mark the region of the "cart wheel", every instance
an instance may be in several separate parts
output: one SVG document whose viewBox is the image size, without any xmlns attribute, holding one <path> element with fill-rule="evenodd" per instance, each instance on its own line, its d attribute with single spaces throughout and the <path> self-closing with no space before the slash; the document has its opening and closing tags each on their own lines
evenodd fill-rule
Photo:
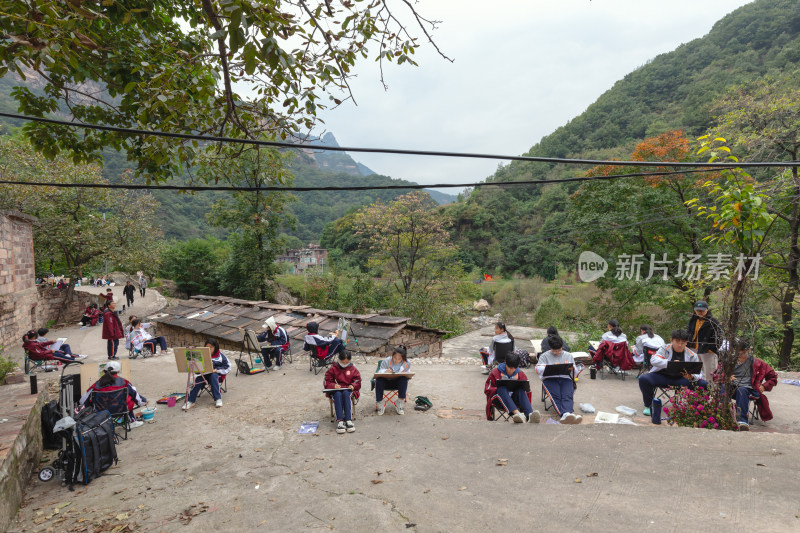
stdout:
<svg viewBox="0 0 800 533">
<path fill-rule="evenodd" d="M 55 470 L 51 467 L 46 467 L 41 469 L 38 475 L 39 479 L 44 482 L 50 481 L 55 475 Z"/>
</svg>

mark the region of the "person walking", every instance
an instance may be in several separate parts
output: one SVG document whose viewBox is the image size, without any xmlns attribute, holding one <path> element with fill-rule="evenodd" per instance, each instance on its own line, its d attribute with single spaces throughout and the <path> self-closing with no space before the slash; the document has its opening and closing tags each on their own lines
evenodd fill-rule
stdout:
<svg viewBox="0 0 800 533">
<path fill-rule="evenodd" d="M 129 309 L 133 305 L 134 301 L 135 289 L 131 282 L 127 281 L 125 286 L 123 290 L 123 294 L 125 295 L 126 299 L 126 303 Z"/>
<path fill-rule="evenodd" d="M 143 275 L 139 277 L 140 295 L 143 299 L 145 296 L 147 285 L 147 281 L 146 277 Z"/>
</svg>

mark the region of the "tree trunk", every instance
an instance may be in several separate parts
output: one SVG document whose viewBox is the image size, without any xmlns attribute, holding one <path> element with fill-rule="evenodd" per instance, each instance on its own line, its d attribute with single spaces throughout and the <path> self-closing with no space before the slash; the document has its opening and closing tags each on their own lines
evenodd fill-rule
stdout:
<svg viewBox="0 0 800 533">
<path fill-rule="evenodd" d="M 75 279 L 76 273 L 70 273 L 69 278 L 71 282 L 67 285 L 65 297 L 60 307 L 55 321 L 58 324 L 66 323 L 67 313 L 70 304 L 72 303 L 74 296 Z"/>
<path fill-rule="evenodd" d="M 797 166 L 791 170 L 794 184 L 791 216 L 790 221 L 790 247 L 787 264 L 788 274 L 787 288 L 784 292 L 784 296 L 781 302 L 781 316 L 783 328 L 783 337 L 779 357 L 779 369 L 789 369 L 792 348 L 795 336 L 792 325 L 793 315 L 793 303 L 800 287 L 800 276 L 797 271 L 800 264 L 800 248 L 798 244 L 798 238 L 800 234 L 800 181 Z"/>
</svg>

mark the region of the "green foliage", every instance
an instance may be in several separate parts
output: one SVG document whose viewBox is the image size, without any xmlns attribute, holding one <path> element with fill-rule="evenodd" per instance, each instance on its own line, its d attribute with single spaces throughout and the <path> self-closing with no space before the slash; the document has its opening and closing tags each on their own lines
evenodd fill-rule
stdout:
<svg viewBox="0 0 800 533">
<path fill-rule="evenodd" d="M 45 96 L 38 96 L 22 85 L 13 91 L 21 112 L 44 117 L 66 104 L 77 121 L 121 126 L 152 125 L 169 132 L 212 132 L 221 136 L 245 138 L 283 137 L 315 126 L 317 111 L 350 97 L 348 79 L 358 59 L 412 64 L 418 41 L 399 21 L 407 16 L 425 36 L 435 24 L 420 17 L 411 3 L 398 1 L 329 3 L 283 2 L 277 0 L 180 2 L 173 0 L 110 0 L 99 2 L 69 2 L 45 0 L 34 3 L 8 1 L 0 12 L 0 25 L 7 37 L 0 42 L 0 77 L 10 71 L 23 78 L 35 72 L 43 82 Z M 51 157 L 63 150 L 71 151 L 77 163 L 95 160 L 105 146 L 125 151 L 137 172 L 157 181 L 180 176 L 203 155 L 214 155 L 216 144 L 156 137 L 132 137 L 111 132 L 81 131 L 41 124 L 26 124 L 25 133 L 39 151 Z M 235 92 L 239 88 L 249 89 L 250 99 Z M 108 96 L 98 95 L 96 85 L 104 86 Z M 224 177 L 224 166 L 218 166 L 215 178 Z"/>
<path fill-rule="evenodd" d="M 3 347 L 4 346 L 0 345 L 0 385 L 5 384 L 5 379 L 7 375 L 15 370 L 19 366 L 15 362 L 4 357 Z"/>
<path fill-rule="evenodd" d="M 0 188 L 0 208 L 20 210 L 39 219 L 34 229 L 34 243 L 37 257 L 48 258 L 49 266 L 62 265 L 67 275 L 72 278 L 93 262 L 104 260 L 127 271 L 156 269 L 159 257 L 158 243 L 161 233 L 151 225 L 158 205 L 151 195 L 137 191 L 52 187 L 39 187 L 33 193 L 31 188 L 19 184 Z M 0 178 L 22 182 L 34 181 L 56 184 L 70 183 L 85 184 L 105 184 L 96 165 L 75 165 L 63 157 L 48 160 L 32 149 L 25 141 L 7 136 L 0 136 Z"/>
<path fill-rule="evenodd" d="M 179 289 L 189 297 L 200 294 L 211 295 L 216 295 L 221 293 L 219 265 L 225 263 L 231 255 L 226 244 L 214 239 L 192 239 L 182 242 L 174 242 L 165 249 L 162 255 L 160 274 L 164 277 L 173 280 Z"/>
<path fill-rule="evenodd" d="M 276 150 L 262 149 L 242 150 L 237 148 L 238 156 L 232 161 L 226 158 L 214 159 L 206 166 L 201 167 L 200 174 L 214 175 L 212 168 L 222 160 L 227 168 L 225 179 L 229 184 L 257 189 L 253 191 L 237 191 L 232 193 L 230 198 L 223 198 L 214 204 L 208 218 L 213 225 L 228 229 L 231 253 L 222 267 L 220 290 L 241 298 L 267 300 L 273 296 L 273 286 L 268 282 L 279 270 L 275 262 L 277 255 L 285 249 L 285 243 L 278 238 L 278 231 L 283 224 L 291 225 L 295 220 L 285 212 L 289 196 L 283 193 L 258 190 L 267 186 L 292 184 L 292 176 L 285 170 L 283 157 Z M 220 149 L 223 153 L 233 149 L 229 148 Z"/>
<path fill-rule="evenodd" d="M 800 27 L 795 0 L 759 0 L 737 9 L 716 23 L 708 35 L 680 46 L 672 52 L 660 55 L 618 81 L 584 112 L 542 139 L 526 155 L 549 157 L 571 157 L 601 159 L 628 159 L 638 141 L 680 128 L 693 137 L 704 134 L 714 121 L 713 101 L 730 87 L 774 73 L 797 72 L 800 61 Z M 481 188 L 467 192 L 463 201 L 445 207 L 453 222 L 453 240 L 470 260 L 461 260 L 488 273 L 538 275 L 552 280 L 555 260 L 572 268 L 586 238 L 621 240 L 638 228 L 611 231 L 602 218 L 615 211 L 620 225 L 625 218 L 631 223 L 652 217 L 650 209 L 664 191 L 652 191 L 644 196 L 643 186 L 632 191 L 626 179 L 600 185 L 616 203 L 594 207 L 587 201 L 586 221 L 563 216 L 568 204 L 559 198 L 568 197 L 578 188 L 573 185 L 550 185 L 546 187 Z M 501 182 L 575 177 L 580 171 L 571 166 L 523 162 L 513 162 L 500 168 L 486 181 Z M 646 225 L 642 233 L 650 234 Z"/>
<path fill-rule="evenodd" d="M 564 318 L 563 307 L 559 298 L 551 295 L 544 299 L 539 305 L 535 312 L 534 323 L 543 327 L 555 326 L 558 328 L 564 327 Z"/>
</svg>

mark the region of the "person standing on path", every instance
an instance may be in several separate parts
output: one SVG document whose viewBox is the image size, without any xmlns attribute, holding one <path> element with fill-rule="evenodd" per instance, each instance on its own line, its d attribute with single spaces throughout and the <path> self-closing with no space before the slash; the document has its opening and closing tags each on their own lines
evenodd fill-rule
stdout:
<svg viewBox="0 0 800 533">
<path fill-rule="evenodd" d="M 135 288 L 130 281 L 127 281 L 123 291 L 124 296 L 125 294 L 127 306 L 130 308 L 133 305 L 134 301 Z"/>
<path fill-rule="evenodd" d="M 688 347 L 697 354 L 698 358 L 703 364 L 703 374 L 707 379 L 715 372 L 718 365 L 718 352 L 723 339 L 722 329 L 718 321 L 711 316 L 708 303 L 704 301 L 697 301 L 694 306 L 694 313 L 689 320 L 687 327 L 689 338 Z"/>
<path fill-rule="evenodd" d="M 147 285 L 147 281 L 146 277 L 143 275 L 139 277 L 140 295 L 143 299 L 145 296 Z"/>
<path fill-rule="evenodd" d="M 109 303 L 103 317 L 103 323 L 102 338 L 107 340 L 107 354 L 109 360 L 117 359 L 116 355 L 119 345 L 119 340 L 124 337 L 123 327 L 119 318 L 115 310 L 117 304 L 113 301 Z"/>
</svg>

